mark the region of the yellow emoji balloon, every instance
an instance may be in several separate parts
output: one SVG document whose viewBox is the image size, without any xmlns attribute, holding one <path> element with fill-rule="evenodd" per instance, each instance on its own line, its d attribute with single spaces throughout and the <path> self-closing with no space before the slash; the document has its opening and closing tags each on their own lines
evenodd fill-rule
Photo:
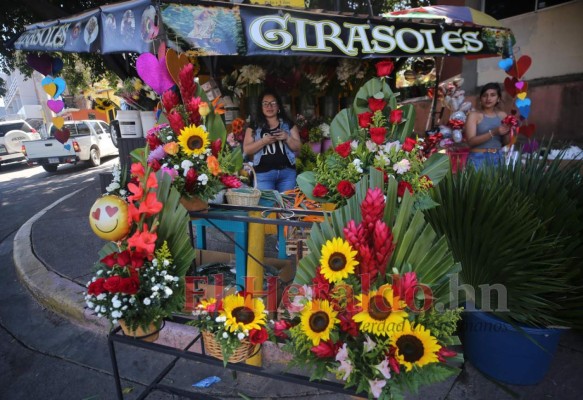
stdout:
<svg viewBox="0 0 583 400">
<path fill-rule="evenodd" d="M 94 233 L 99 237 L 105 240 L 112 241 L 117 241 L 122 239 L 129 233 L 130 227 L 128 219 L 128 210 L 127 203 L 120 197 L 112 195 L 108 195 L 100 198 L 94 203 L 90 210 L 89 219 L 90 225 Z"/>
</svg>

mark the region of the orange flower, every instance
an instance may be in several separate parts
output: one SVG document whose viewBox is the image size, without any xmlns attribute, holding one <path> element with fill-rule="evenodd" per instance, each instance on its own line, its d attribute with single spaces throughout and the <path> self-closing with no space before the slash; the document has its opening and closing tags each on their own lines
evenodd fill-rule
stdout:
<svg viewBox="0 0 583 400">
<path fill-rule="evenodd" d="M 148 216 L 154 215 L 160 212 L 163 208 L 163 204 L 157 200 L 155 192 L 152 192 L 147 195 L 145 200 L 140 203 L 139 210 L 140 213 L 144 213 Z"/>
<path fill-rule="evenodd" d="M 129 191 L 134 194 L 128 197 L 129 202 L 138 201 L 142 198 L 143 194 L 143 190 L 141 186 L 142 185 L 137 185 L 134 183 L 129 183 L 128 186 Z"/>
<path fill-rule="evenodd" d="M 221 173 L 221 170 L 220 165 L 218 160 L 215 156 L 211 155 L 207 157 L 207 165 L 211 173 L 215 176 L 216 176 Z"/>
<path fill-rule="evenodd" d="M 220 115 L 225 114 L 224 104 L 223 103 L 219 103 L 220 97 L 220 96 L 211 101 L 214 109 L 214 113 Z"/>
<path fill-rule="evenodd" d="M 155 244 L 157 237 L 157 233 L 149 233 L 147 224 L 144 224 L 144 229 L 141 233 L 140 231 L 135 232 L 133 236 L 128 239 L 128 245 L 135 248 L 135 251 L 143 251 L 149 255 L 153 254 L 155 248 Z"/>
<path fill-rule="evenodd" d="M 149 189 L 157 188 L 158 186 L 157 179 L 155 173 L 150 173 L 147 180 L 146 184 L 146 188 Z"/>
<path fill-rule="evenodd" d="M 140 163 L 133 163 L 130 170 L 132 175 L 138 177 L 138 178 L 142 178 L 144 176 L 145 172 L 143 165 Z"/>
<path fill-rule="evenodd" d="M 178 153 L 179 149 L 179 146 L 177 142 L 169 142 L 164 145 L 163 148 L 166 154 L 170 155 L 174 155 Z"/>
<path fill-rule="evenodd" d="M 210 112 L 210 110 L 209 106 L 207 102 L 200 102 L 198 110 L 200 115 L 203 117 L 207 116 Z"/>
<path fill-rule="evenodd" d="M 233 134 L 239 134 L 242 132 L 244 125 L 245 121 L 244 120 L 240 118 L 236 118 L 232 123 L 232 130 Z"/>
</svg>

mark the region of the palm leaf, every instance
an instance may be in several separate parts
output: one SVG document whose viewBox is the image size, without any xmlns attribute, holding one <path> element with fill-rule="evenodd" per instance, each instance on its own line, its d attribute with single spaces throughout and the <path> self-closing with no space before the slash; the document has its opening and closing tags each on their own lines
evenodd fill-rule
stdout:
<svg viewBox="0 0 583 400">
<path fill-rule="evenodd" d="M 336 146 L 348 140 L 352 137 L 352 133 L 358 131 L 357 117 L 351 107 L 340 111 L 334 118 L 331 123 L 330 128 L 330 133 L 333 145 Z"/>
</svg>

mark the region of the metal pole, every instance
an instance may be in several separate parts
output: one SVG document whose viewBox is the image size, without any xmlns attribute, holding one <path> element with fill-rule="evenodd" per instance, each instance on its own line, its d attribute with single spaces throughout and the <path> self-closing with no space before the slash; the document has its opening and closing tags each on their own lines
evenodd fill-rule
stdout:
<svg viewBox="0 0 583 400">
<path fill-rule="evenodd" d="M 261 292 L 263 289 L 263 279 L 264 273 L 263 268 L 265 244 L 265 226 L 261 223 L 249 223 L 248 230 L 248 253 L 249 255 L 247 259 L 247 277 L 253 280 L 253 292 Z M 262 366 L 262 355 L 260 350 L 256 355 L 246 360 L 246 364 L 257 366 Z M 262 214 L 260 211 L 250 211 L 248 216 L 255 218 L 261 218 Z"/>
</svg>

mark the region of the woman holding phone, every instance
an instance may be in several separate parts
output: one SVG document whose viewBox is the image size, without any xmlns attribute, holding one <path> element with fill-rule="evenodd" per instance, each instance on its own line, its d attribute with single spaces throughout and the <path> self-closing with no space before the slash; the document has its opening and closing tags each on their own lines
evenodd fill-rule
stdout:
<svg viewBox="0 0 583 400">
<path fill-rule="evenodd" d="M 257 179 L 258 190 L 275 190 L 282 192 L 293 189 L 296 183 L 295 154 L 300 150 L 301 142 L 298 129 L 286 114 L 279 97 L 273 90 L 267 89 L 262 94 L 255 124 L 246 130 L 243 146 L 244 153 L 252 159 Z"/>
</svg>

